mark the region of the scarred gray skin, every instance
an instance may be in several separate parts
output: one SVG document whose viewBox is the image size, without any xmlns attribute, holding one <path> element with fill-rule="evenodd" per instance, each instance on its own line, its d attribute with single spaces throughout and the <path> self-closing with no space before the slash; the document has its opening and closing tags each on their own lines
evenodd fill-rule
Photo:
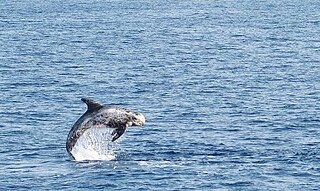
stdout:
<svg viewBox="0 0 320 191">
<path fill-rule="evenodd" d="M 81 135 L 87 130 L 91 128 L 116 128 L 112 133 L 112 142 L 118 139 L 125 131 L 127 127 L 132 126 L 141 126 L 145 124 L 145 118 L 142 114 L 123 108 L 112 106 L 106 105 L 102 105 L 94 101 L 87 98 L 81 98 L 82 101 L 87 104 L 87 110 L 75 123 L 69 133 L 66 144 L 66 148 L 69 154 L 73 157 L 71 153 L 74 146 Z"/>
</svg>

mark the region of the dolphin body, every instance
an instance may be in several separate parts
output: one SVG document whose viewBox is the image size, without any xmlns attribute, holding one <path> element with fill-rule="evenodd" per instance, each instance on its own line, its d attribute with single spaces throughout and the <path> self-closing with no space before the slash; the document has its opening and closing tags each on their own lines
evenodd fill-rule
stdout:
<svg viewBox="0 0 320 191">
<path fill-rule="evenodd" d="M 93 100 L 86 98 L 81 99 L 87 106 L 87 110 L 75 123 L 69 133 L 67 138 L 66 147 L 68 153 L 74 158 L 71 152 L 77 141 L 84 133 L 87 130 L 91 128 L 114 128 L 113 132 L 111 133 L 112 137 L 112 142 L 118 139 L 125 131 L 129 126 L 141 126 L 145 124 L 145 117 L 140 113 L 132 111 L 131 110 L 119 107 L 107 105 L 102 105 L 98 103 Z"/>
</svg>

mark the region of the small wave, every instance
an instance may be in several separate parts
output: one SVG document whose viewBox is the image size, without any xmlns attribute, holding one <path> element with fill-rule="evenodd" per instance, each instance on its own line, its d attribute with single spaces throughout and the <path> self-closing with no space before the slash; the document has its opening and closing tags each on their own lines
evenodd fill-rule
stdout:
<svg viewBox="0 0 320 191">
<path fill-rule="evenodd" d="M 111 141 L 111 133 L 114 129 L 106 128 L 90 128 L 79 138 L 72 151 L 72 155 L 73 155 L 76 161 L 97 160 L 102 160 L 107 161 L 114 160 L 116 157 L 115 152 L 116 148 L 116 144 L 112 142 Z"/>
<path fill-rule="evenodd" d="M 169 168 L 167 167 L 171 168 L 176 167 L 174 168 L 182 167 L 183 165 L 183 163 L 179 164 L 174 163 L 176 162 L 168 161 L 138 161 L 138 163 L 141 167 L 156 168 Z"/>
</svg>

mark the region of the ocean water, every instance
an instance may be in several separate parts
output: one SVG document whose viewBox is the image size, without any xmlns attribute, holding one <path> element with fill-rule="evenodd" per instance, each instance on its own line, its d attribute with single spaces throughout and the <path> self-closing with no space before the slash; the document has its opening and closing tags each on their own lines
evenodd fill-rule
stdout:
<svg viewBox="0 0 320 191">
<path fill-rule="evenodd" d="M 0 190 L 209 190 L 320 190 L 320 4 L 318 0 L 260 0 L 256 1 L 242 0 L 189 0 L 183 1 L 161 0 L 88 0 L 40 1 L 0 0 Z M 103 104 L 114 104 L 143 113 L 147 119 L 144 127 L 131 127 L 110 149 L 115 155 L 115 160 L 78 162 L 70 159 L 65 148 L 65 142 L 69 131 L 74 123 L 87 108 L 80 100 L 81 97 L 89 97 Z"/>
</svg>

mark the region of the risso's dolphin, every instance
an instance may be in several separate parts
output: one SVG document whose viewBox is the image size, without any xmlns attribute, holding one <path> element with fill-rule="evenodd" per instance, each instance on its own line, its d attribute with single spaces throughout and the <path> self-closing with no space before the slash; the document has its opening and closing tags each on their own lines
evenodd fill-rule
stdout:
<svg viewBox="0 0 320 191">
<path fill-rule="evenodd" d="M 125 131 L 127 127 L 132 126 L 141 126 L 145 124 L 145 117 L 140 113 L 132 111 L 131 110 L 119 107 L 107 105 L 102 105 L 90 99 L 86 98 L 81 99 L 87 106 L 87 110 L 75 123 L 70 131 L 68 135 L 66 144 L 66 148 L 69 154 L 74 158 L 71 152 L 77 141 L 84 133 L 87 130 L 91 128 L 115 128 L 111 134 L 112 138 L 112 142 L 118 139 Z"/>
</svg>

